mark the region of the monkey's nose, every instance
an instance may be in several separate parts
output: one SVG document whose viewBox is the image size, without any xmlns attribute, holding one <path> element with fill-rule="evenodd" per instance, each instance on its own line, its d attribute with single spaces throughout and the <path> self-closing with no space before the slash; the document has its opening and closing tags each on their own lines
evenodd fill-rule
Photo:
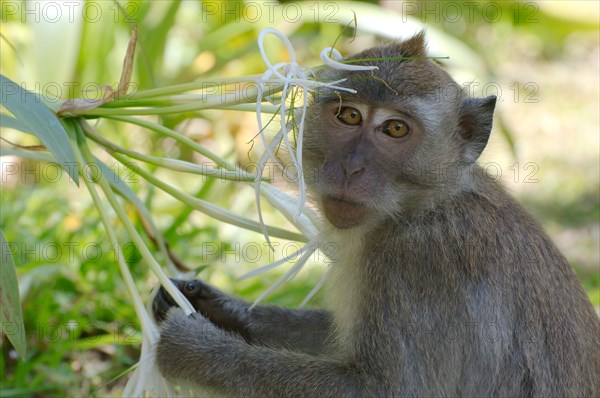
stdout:
<svg viewBox="0 0 600 398">
<path fill-rule="evenodd" d="M 361 161 L 359 162 L 353 160 L 342 162 L 343 173 L 344 171 L 344 176 L 348 182 L 349 181 L 359 176 L 363 173 L 365 169 L 364 165 Z"/>
</svg>

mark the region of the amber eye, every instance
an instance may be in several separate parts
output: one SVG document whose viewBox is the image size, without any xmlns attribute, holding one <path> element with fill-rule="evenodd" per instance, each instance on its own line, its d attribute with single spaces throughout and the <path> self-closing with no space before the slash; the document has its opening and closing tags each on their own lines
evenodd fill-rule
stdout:
<svg viewBox="0 0 600 398">
<path fill-rule="evenodd" d="M 337 118 L 345 124 L 350 125 L 360 125 L 362 121 L 362 117 L 360 113 L 356 108 L 350 107 L 342 107 L 336 115 Z"/>
<path fill-rule="evenodd" d="M 390 136 L 394 138 L 401 138 L 409 134 L 409 129 L 406 123 L 400 120 L 388 120 L 382 125 L 381 129 L 383 133 Z"/>
</svg>

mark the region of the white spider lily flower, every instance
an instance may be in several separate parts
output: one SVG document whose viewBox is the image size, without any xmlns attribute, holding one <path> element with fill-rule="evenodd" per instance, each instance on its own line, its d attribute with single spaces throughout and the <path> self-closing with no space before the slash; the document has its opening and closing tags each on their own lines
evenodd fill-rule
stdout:
<svg viewBox="0 0 600 398">
<path fill-rule="evenodd" d="M 379 68 L 376 66 L 368 66 L 345 64 L 339 61 L 343 59 L 343 58 L 337 49 L 329 47 L 322 50 L 320 57 L 324 64 L 335 69 L 351 71 L 359 71 L 374 70 Z M 330 56 L 331 55 L 336 59 L 331 59 Z M 356 92 L 354 89 L 352 92 Z"/>
<path fill-rule="evenodd" d="M 155 318 L 150 315 L 152 312 L 152 303 L 159 289 L 158 285 L 151 294 L 143 314 L 140 318 L 143 337 L 141 349 L 140 359 L 134 366 L 134 370 L 127 383 L 122 393 L 122 397 L 173 397 L 182 396 L 189 397 L 200 396 L 197 388 L 187 387 L 181 383 L 176 386 L 162 375 L 156 363 L 156 347 L 158 343 L 160 335 L 157 326 L 150 320 Z"/>
<path fill-rule="evenodd" d="M 304 266 L 312 254 L 315 253 L 318 248 L 318 244 L 319 240 L 317 235 L 315 237 L 293 254 L 273 263 L 267 265 L 253 271 L 241 277 L 250 277 L 266 271 L 284 263 L 300 254 L 300 257 L 296 263 L 289 269 L 274 283 L 259 296 L 250 307 L 249 310 L 254 307 L 281 285 L 285 282 L 293 278 Z"/>
<path fill-rule="evenodd" d="M 255 183 L 256 193 L 256 198 L 261 224 L 263 224 L 260 208 L 260 189 L 262 173 L 267 162 L 272 159 L 286 174 L 288 172 L 274 155 L 275 150 L 282 142 L 289 153 L 290 159 L 296 170 L 299 192 L 294 219 L 300 215 L 304 208 L 306 193 L 306 186 L 302 169 L 302 144 L 306 111 L 308 104 L 307 98 L 308 92 L 320 88 L 327 88 L 355 93 L 353 89 L 340 86 L 338 85 L 347 79 L 338 80 L 331 82 L 320 82 L 310 78 L 315 74 L 308 68 L 302 67 L 297 63 L 294 49 L 288 38 L 276 29 L 266 28 L 259 33 L 258 43 L 261 55 L 267 67 L 261 79 L 257 82 L 258 91 L 256 110 L 258 128 L 265 150 L 259 162 Z M 262 120 L 261 106 L 263 102 L 266 82 L 273 82 L 274 80 L 283 85 L 282 95 L 279 103 L 280 130 L 269 143 L 268 142 Z M 273 34 L 282 41 L 288 51 L 290 62 L 281 62 L 273 65 L 267 57 L 264 47 L 264 39 L 267 34 Z M 338 51 L 330 47 L 325 49 L 321 53 L 321 58 L 327 66 L 338 69 L 355 71 L 376 69 L 376 66 L 370 66 L 350 65 L 339 62 L 342 58 Z M 295 88 L 301 90 L 302 105 L 298 107 L 289 107 L 285 104 L 289 94 Z M 290 132 L 296 133 L 296 146 L 294 151 L 288 137 Z M 263 232 L 268 243 L 269 238 L 265 228 Z M 291 124 L 287 122 L 288 118 L 294 120 Z M 331 59 L 328 54 L 332 55 L 336 59 Z M 299 123 L 295 122 L 299 118 Z"/>
<path fill-rule="evenodd" d="M 308 92 L 323 88 L 356 93 L 353 89 L 339 85 L 347 79 L 325 82 L 315 80 L 313 71 L 298 64 L 293 46 L 287 37 L 274 28 L 262 29 L 258 39 L 259 49 L 267 69 L 257 83 L 258 91 L 256 106 L 256 111 L 258 130 L 265 149 L 259 160 L 254 184 L 259 220 L 263 234 L 271 249 L 273 249 L 262 215 L 260 200 L 261 194 L 308 238 L 309 242 L 296 253 L 247 273 L 242 278 L 254 276 L 283 264 L 296 255 L 301 255 L 300 260 L 293 266 L 277 281 L 258 297 L 253 304 L 253 307 L 284 282 L 294 277 L 306 263 L 310 255 L 317 250 L 318 219 L 311 209 L 305 207 L 306 185 L 303 174 L 302 149 L 305 117 L 308 104 Z M 299 195 L 296 200 L 274 187 L 267 184 L 261 184 L 261 178 L 267 162 L 272 159 L 287 176 L 291 178 L 288 168 L 283 166 L 275 154 L 275 150 L 283 143 L 295 169 Z M 262 104 L 267 83 L 275 82 L 283 85 L 279 106 L 280 126 L 279 130 L 269 143 L 262 121 Z M 378 68 L 375 66 L 352 65 L 341 63 L 342 57 L 338 50 L 328 46 L 319 54 L 325 65 L 334 69 L 353 71 L 366 71 Z M 270 33 L 282 41 L 289 55 L 290 62 L 271 63 L 266 54 L 264 47 L 264 38 Z M 292 106 L 287 106 L 288 93 L 293 93 L 295 88 L 301 91 L 301 106 L 295 106 L 292 96 Z M 305 304 L 323 284 L 327 276 L 327 271 L 300 306 Z M 293 149 L 288 137 L 290 132 L 296 133 L 296 145 Z"/>
<path fill-rule="evenodd" d="M 318 222 L 318 217 L 312 209 L 305 207 L 302 212 L 298 215 L 295 214 L 296 204 L 296 200 L 284 191 L 280 190 L 269 184 L 262 184 L 260 187 L 261 193 L 269 202 L 273 206 L 283 214 L 288 220 L 294 224 L 305 237 L 311 239 L 318 234 L 318 230 L 317 226 Z"/>
<path fill-rule="evenodd" d="M 171 397 L 175 396 L 175 388 L 161 374 L 155 362 L 156 345 L 158 342 L 159 334 L 157 329 L 153 324 L 147 325 L 142 325 L 143 338 L 142 342 L 140 358 L 122 393 L 122 397 L 163 397 L 161 396 Z"/>
</svg>

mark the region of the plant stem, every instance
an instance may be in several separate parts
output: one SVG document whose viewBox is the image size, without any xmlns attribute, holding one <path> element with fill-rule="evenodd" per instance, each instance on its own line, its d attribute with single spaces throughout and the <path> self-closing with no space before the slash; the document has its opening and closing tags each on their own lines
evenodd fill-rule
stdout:
<svg viewBox="0 0 600 398">
<path fill-rule="evenodd" d="M 254 221 L 236 214 L 219 206 L 182 192 L 158 179 L 150 173 L 139 168 L 134 168 L 129 164 L 124 156 L 118 153 L 114 153 L 113 156 L 131 170 L 162 190 L 166 192 L 180 201 L 215 219 L 250 230 L 261 233 L 262 231 L 260 224 Z M 285 230 L 277 227 L 267 226 L 267 230 L 271 236 L 273 236 L 288 240 L 299 241 L 307 241 L 303 235 Z"/>
<path fill-rule="evenodd" d="M 256 177 L 254 175 L 243 170 L 231 171 L 222 169 L 218 169 L 213 165 L 209 168 L 197 164 L 176 159 L 157 157 L 151 156 L 124 148 L 107 140 L 90 129 L 85 129 L 85 134 L 97 143 L 105 148 L 109 152 L 116 152 L 124 154 L 132 158 L 175 171 L 196 174 L 213 177 L 217 177 L 225 180 L 236 181 L 254 181 Z"/>
<path fill-rule="evenodd" d="M 172 138 L 182 144 L 213 161 L 220 167 L 222 167 L 228 170 L 234 171 L 238 170 L 238 168 L 224 159 L 176 131 L 150 121 L 134 117 L 124 116 L 106 115 L 105 118 L 124 122 L 137 125 L 154 131 Z"/>
<path fill-rule="evenodd" d="M 130 237 L 136 245 L 140 253 L 150 268 L 155 274 L 164 288 L 181 308 L 188 314 L 196 312 L 189 302 L 175 286 L 171 282 L 154 258 L 133 225 L 128 218 L 125 212 L 112 191 L 110 186 L 103 175 L 100 174 L 96 182 L 102 189 L 111 206 L 116 213 L 119 219 L 127 231 Z M 76 132 L 77 141 L 77 145 L 87 164 L 93 164 L 94 159 L 87 145 L 83 131 L 79 123 L 74 123 Z M 84 174 L 84 179 L 87 178 Z"/>
<path fill-rule="evenodd" d="M 131 98 L 139 99 L 144 98 L 160 96 L 176 94 L 192 90 L 205 90 L 208 88 L 212 88 L 216 86 L 234 83 L 253 82 L 259 79 L 262 75 L 256 74 L 258 75 L 250 75 L 231 78 L 212 79 L 198 80 L 193 82 L 153 89 L 141 90 L 133 94 Z"/>
</svg>

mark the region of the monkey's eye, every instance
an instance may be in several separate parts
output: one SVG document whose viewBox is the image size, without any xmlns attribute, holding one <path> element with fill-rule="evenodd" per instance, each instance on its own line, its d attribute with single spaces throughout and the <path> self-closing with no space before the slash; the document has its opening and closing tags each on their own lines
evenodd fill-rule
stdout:
<svg viewBox="0 0 600 398">
<path fill-rule="evenodd" d="M 349 125 L 360 125 L 362 122 L 362 116 L 359 111 L 355 108 L 351 107 L 342 107 L 336 115 L 337 118 L 343 123 Z"/>
<path fill-rule="evenodd" d="M 381 128 L 383 133 L 390 136 L 394 138 L 400 138 L 404 137 L 409 134 L 409 129 L 406 123 L 400 120 L 389 120 L 384 122 Z"/>
</svg>

